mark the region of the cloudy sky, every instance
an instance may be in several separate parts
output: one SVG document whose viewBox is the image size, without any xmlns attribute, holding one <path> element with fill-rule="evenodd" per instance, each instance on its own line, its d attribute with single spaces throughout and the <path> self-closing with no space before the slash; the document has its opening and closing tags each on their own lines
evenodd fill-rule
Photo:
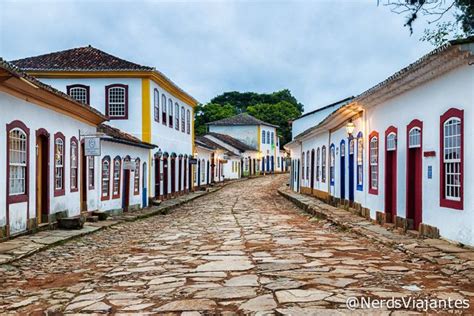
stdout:
<svg viewBox="0 0 474 316">
<path fill-rule="evenodd" d="M 119 1 L 115 0 L 99 1 L 85 0 L 81 1 L 3 0 L 0 4 L 0 54 L 6 61 L 90 44 L 109 53 L 137 63 L 156 67 L 201 102 L 206 103 L 213 97 L 225 91 L 245 91 L 270 92 L 287 88 L 305 105 L 305 110 L 309 111 L 342 98 L 362 92 L 415 60 L 432 49 L 431 45 L 419 41 L 424 25 L 420 22 L 416 24 L 415 33 L 411 36 L 403 26 L 404 16 L 391 13 L 389 8 L 376 5 L 376 0 L 329 0 L 275 1 L 271 0 L 249 1 Z"/>
</svg>

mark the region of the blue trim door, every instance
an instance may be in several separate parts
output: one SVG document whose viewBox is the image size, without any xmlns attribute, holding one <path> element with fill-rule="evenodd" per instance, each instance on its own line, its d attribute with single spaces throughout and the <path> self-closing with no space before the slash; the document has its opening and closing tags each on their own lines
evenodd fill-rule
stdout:
<svg viewBox="0 0 474 316">
<path fill-rule="evenodd" d="M 348 159 L 349 167 L 349 199 L 350 201 L 354 201 L 354 150 L 351 150 L 351 140 L 356 141 L 352 139 L 347 140 L 349 144 L 348 148 L 349 152 L 349 161 Z M 355 147 L 354 145 L 353 149 Z"/>
<path fill-rule="evenodd" d="M 341 200 L 345 199 L 345 157 L 346 151 L 345 142 L 343 139 L 340 144 L 340 173 L 340 196 Z"/>
</svg>

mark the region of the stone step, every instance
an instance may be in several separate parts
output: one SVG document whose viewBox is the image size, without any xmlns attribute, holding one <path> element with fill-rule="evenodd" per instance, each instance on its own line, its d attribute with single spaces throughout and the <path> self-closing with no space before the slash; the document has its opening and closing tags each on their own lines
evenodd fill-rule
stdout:
<svg viewBox="0 0 474 316">
<path fill-rule="evenodd" d="M 79 215 L 81 216 L 58 218 L 58 228 L 67 229 L 80 229 L 82 228 L 84 224 L 86 219 L 85 216 Z"/>
<path fill-rule="evenodd" d="M 99 221 L 99 217 L 97 216 L 87 216 L 87 222 L 97 222 Z"/>
<path fill-rule="evenodd" d="M 109 216 L 110 214 L 106 212 L 100 211 L 94 211 L 93 213 L 92 211 L 92 216 L 97 216 L 99 221 L 101 221 L 106 220 Z"/>
<path fill-rule="evenodd" d="M 162 201 L 160 200 L 155 199 L 151 201 L 151 204 L 155 206 L 159 206 L 160 205 Z"/>
</svg>

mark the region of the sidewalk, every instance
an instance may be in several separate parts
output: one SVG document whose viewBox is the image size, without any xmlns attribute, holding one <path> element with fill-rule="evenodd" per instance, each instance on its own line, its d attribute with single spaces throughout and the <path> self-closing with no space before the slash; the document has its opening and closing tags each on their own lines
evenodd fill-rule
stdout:
<svg viewBox="0 0 474 316">
<path fill-rule="evenodd" d="M 161 214 L 165 214 L 175 208 L 183 204 L 205 195 L 216 192 L 229 184 L 245 180 L 245 178 L 222 183 L 219 183 L 212 187 L 210 187 L 205 191 L 195 191 L 188 194 L 164 201 L 158 206 L 149 207 L 138 211 L 121 214 L 117 216 L 111 216 L 108 220 L 96 222 L 86 222 L 83 228 L 78 230 L 64 230 L 60 229 L 43 231 L 34 234 L 26 235 L 6 241 L 0 243 L 0 264 L 7 264 L 41 251 L 53 246 L 82 236 L 87 235 L 117 224 L 129 221 L 133 221 Z"/>
<path fill-rule="evenodd" d="M 456 272 L 461 275 L 465 276 L 468 280 L 474 281 L 474 249 L 461 247 L 442 239 L 427 239 L 417 238 L 392 230 L 340 208 L 334 207 L 313 197 L 308 196 L 291 191 L 286 185 L 278 190 L 279 194 L 286 198 L 302 209 L 310 214 L 323 219 L 340 227 L 351 231 L 371 240 L 404 252 L 414 257 L 425 260 L 439 265 L 442 273 L 450 275 Z"/>
</svg>

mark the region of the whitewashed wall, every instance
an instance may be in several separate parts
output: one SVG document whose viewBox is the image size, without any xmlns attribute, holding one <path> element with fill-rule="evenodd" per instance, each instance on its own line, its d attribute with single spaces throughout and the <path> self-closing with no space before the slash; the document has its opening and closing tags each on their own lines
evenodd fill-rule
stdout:
<svg viewBox="0 0 474 316">
<path fill-rule="evenodd" d="M 209 132 L 213 132 L 222 134 L 229 135 L 237 139 L 254 148 L 258 148 L 258 130 L 257 126 L 253 125 L 247 126 L 234 126 L 228 125 L 230 126 L 209 125 Z"/>
<path fill-rule="evenodd" d="M 308 129 L 317 125 L 330 114 L 341 106 L 341 104 L 338 104 L 305 116 L 295 119 L 292 123 L 292 140 L 294 137 Z"/>
</svg>

